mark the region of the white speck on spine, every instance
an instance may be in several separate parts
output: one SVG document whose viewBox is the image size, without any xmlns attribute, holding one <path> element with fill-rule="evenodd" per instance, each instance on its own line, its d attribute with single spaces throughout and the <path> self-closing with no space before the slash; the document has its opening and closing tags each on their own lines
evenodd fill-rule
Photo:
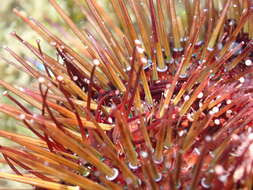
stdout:
<svg viewBox="0 0 253 190">
<path fill-rule="evenodd" d="M 137 39 L 134 41 L 136 45 L 141 45 L 141 41 Z"/>
<path fill-rule="evenodd" d="M 143 52 L 144 54 L 144 49 L 140 47 L 135 48 L 137 49 L 138 53 L 142 54 Z"/>
<path fill-rule="evenodd" d="M 216 167 L 215 165 L 214 171 L 215 169 L 215 173 L 218 175 L 221 175 L 224 171 L 224 169 L 221 165 L 217 165 Z"/>
<path fill-rule="evenodd" d="M 226 104 L 231 104 L 232 102 L 229 98 L 226 102 Z"/>
<path fill-rule="evenodd" d="M 140 154 L 142 158 L 147 158 L 148 157 L 148 153 L 144 151 L 143 150 Z"/>
<path fill-rule="evenodd" d="M 63 76 L 57 76 L 57 80 L 60 81 L 64 80 L 63 79 Z"/>
<path fill-rule="evenodd" d="M 78 77 L 77 76 L 73 76 L 73 80 L 76 81 L 78 80 Z"/>
<path fill-rule="evenodd" d="M 217 126 L 218 125 L 220 124 L 220 120 L 219 119 L 215 119 L 214 122 Z"/>
<path fill-rule="evenodd" d="M 19 117 L 22 121 L 23 120 L 26 118 L 25 114 L 20 114 Z"/>
<path fill-rule="evenodd" d="M 97 59 L 94 59 L 93 62 L 94 65 L 98 66 L 100 63 L 101 62 Z"/>
<path fill-rule="evenodd" d="M 239 82 L 242 83 L 246 82 L 245 81 L 245 79 L 246 78 L 243 77 L 239 78 Z"/>
<path fill-rule="evenodd" d="M 216 113 L 219 111 L 219 108 L 215 106 L 215 108 L 214 106 L 212 110 L 215 114 Z"/>
<path fill-rule="evenodd" d="M 200 92 L 197 97 L 197 98 L 201 99 L 203 96 L 204 95 L 203 92 Z"/>
<path fill-rule="evenodd" d="M 141 58 L 141 62 L 145 64 L 148 62 L 146 58 L 142 57 L 144 58 Z"/>
<path fill-rule="evenodd" d="M 185 101 L 188 101 L 190 98 L 189 94 L 188 96 L 187 94 L 184 98 Z"/>
<path fill-rule="evenodd" d="M 251 66 L 252 65 L 252 61 L 249 59 L 248 58 L 245 62 L 246 67 L 247 66 Z"/>
<path fill-rule="evenodd" d="M 8 95 L 8 91 L 5 91 L 2 93 L 3 95 L 4 96 Z"/>
</svg>

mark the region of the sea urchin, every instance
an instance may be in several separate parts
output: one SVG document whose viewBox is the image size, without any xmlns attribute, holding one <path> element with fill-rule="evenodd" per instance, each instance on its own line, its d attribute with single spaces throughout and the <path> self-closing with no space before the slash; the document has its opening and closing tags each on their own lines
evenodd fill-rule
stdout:
<svg viewBox="0 0 253 190">
<path fill-rule="evenodd" d="M 33 46 L 14 32 L 10 34 L 19 41 L 34 54 L 42 65 L 42 71 L 6 46 L 5 48 L 21 65 L 5 60 L 31 75 L 35 80 L 38 88 L 16 88 L 1 80 L 0 85 L 7 89 L 4 95 L 14 102 L 16 106 L 1 104 L 0 110 L 20 121 L 35 134 L 31 137 L 0 130 L 0 135 L 22 145 L 17 147 L 0 146 L 0 151 L 3 155 L 3 162 L 7 163 L 16 174 L 0 173 L 0 177 L 34 185 L 38 189 L 42 188 L 59 190 L 64 189 L 111 190 L 135 189 L 142 190 L 209 189 L 252 189 L 253 185 L 253 85 L 252 81 L 253 63 L 253 2 L 249 0 L 181 0 L 176 2 L 172 0 L 110 0 L 113 12 L 109 14 L 98 4 L 98 0 L 74 0 L 87 19 L 88 23 L 85 28 L 78 28 L 55 0 L 49 1 L 76 36 L 64 33 L 62 37 L 58 37 L 45 28 L 40 22 L 15 9 L 14 13 L 19 17 L 45 40 L 55 48 L 57 58 L 51 57 L 43 51 L 39 41 Z M 19 97 L 37 109 L 36 113 L 25 107 Z M 27 172 L 20 172 L 21 167 Z"/>
</svg>

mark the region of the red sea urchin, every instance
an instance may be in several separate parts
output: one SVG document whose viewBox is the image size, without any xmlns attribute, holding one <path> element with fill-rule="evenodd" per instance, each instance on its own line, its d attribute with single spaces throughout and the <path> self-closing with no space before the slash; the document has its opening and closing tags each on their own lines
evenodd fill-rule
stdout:
<svg viewBox="0 0 253 190">
<path fill-rule="evenodd" d="M 9 48 L 5 48 L 23 67 L 6 60 L 29 74 L 37 80 L 38 89 L 15 88 L 3 81 L 0 84 L 8 90 L 4 94 L 18 106 L 0 104 L 1 111 L 19 120 L 34 133 L 35 137 L 29 137 L 0 130 L 0 136 L 7 138 L 21 145 L 21 147 L 0 147 L 4 162 L 8 164 L 16 174 L 0 173 L 0 177 L 34 185 L 38 189 L 75 189 L 100 190 L 141 189 L 145 190 L 194 189 L 252 189 L 253 165 L 253 98 L 252 68 L 253 51 L 253 2 L 249 0 L 230 0 L 226 1 L 206 0 L 186 0 L 176 3 L 172 0 L 110 0 L 115 15 L 113 19 L 93 0 L 74 0 L 88 20 L 91 27 L 79 29 L 61 8 L 55 0 L 49 0 L 79 40 L 71 37 L 69 42 L 54 35 L 35 19 L 26 17 L 21 11 L 14 10 L 15 14 L 55 48 L 57 55 L 57 60 L 43 52 L 39 40 L 35 47 L 15 33 L 11 34 L 33 53 L 43 65 L 44 71 L 38 70 L 32 65 Z M 39 110 L 36 114 L 22 105 L 20 101 L 11 95 L 12 93 L 18 96 Z M 18 168 L 23 168 L 27 172 L 21 173 Z"/>
</svg>

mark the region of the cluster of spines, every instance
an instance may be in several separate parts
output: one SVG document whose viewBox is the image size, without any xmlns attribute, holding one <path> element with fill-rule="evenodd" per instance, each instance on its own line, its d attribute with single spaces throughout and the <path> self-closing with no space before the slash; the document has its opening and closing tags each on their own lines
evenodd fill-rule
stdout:
<svg viewBox="0 0 253 190">
<path fill-rule="evenodd" d="M 215 188 L 221 185 L 227 189 L 236 188 L 241 185 L 250 188 L 252 185 L 248 176 L 252 176 L 252 169 L 246 167 L 246 163 L 251 163 L 252 157 L 251 149 L 252 139 L 251 131 L 252 121 L 252 86 L 250 82 L 252 69 L 252 46 L 253 26 L 250 22 L 252 15 L 252 5 L 250 1 L 222 2 L 208 0 L 202 5 L 200 0 L 184 1 L 186 15 L 178 16 L 174 0 L 157 1 L 149 0 L 139 2 L 131 0 L 126 4 L 123 0 L 111 1 L 112 5 L 122 27 L 123 31 L 114 23 L 95 1 L 87 0 L 85 6 L 79 0 L 75 0 L 93 27 L 91 31 L 87 29 L 80 30 L 54 0 L 49 0 L 80 41 L 72 40 L 71 43 L 76 45 L 74 50 L 65 42 L 50 32 L 35 19 L 26 17 L 21 11 L 13 11 L 56 49 L 58 58 L 54 59 L 43 52 L 39 40 L 36 47 L 25 41 L 15 33 L 11 34 L 26 46 L 43 64 L 44 72 L 38 70 L 23 58 L 7 47 L 4 48 L 23 66 L 21 67 L 12 61 L 4 60 L 32 75 L 38 81 L 38 90 L 24 88 L 18 89 L 0 80 L 0 84 L 4 87 L 40 110 L 41 114 L 34 114 L 6 91 L 4 95 L 18 105 L 18 109 L 8 105 L 0 105 L 1 111 L 22 121 L 39 139 L 0 131 L 0 135 L 10 139 L 27 148 L 23 150 L 5 147 L 0 148 L 5 160 L 18 175 L 0 174 L 4 178 L 27 182 L 41 187 L 59 189 L 74 189 L 78 187 L 85 189 L 121 189 L 125 187 L 132 189 L 178 189 L 187 187 L 191 189 L 202 188 Z M 20 173 L 16 166 L 22 167 L 37 178 L 31 178 Z M 224 9 L 219 12 L 214 6 L 215 2 Z M 137 31 L 132 20 L 133 15 L 136 19 Z M 243 137 L 248 138 L 245 143 L 240 142 Z M 91 34 L 94 29 L 98 34 Z M 58 185 L 63 181 L 66 185 Z"/>
</svg>

